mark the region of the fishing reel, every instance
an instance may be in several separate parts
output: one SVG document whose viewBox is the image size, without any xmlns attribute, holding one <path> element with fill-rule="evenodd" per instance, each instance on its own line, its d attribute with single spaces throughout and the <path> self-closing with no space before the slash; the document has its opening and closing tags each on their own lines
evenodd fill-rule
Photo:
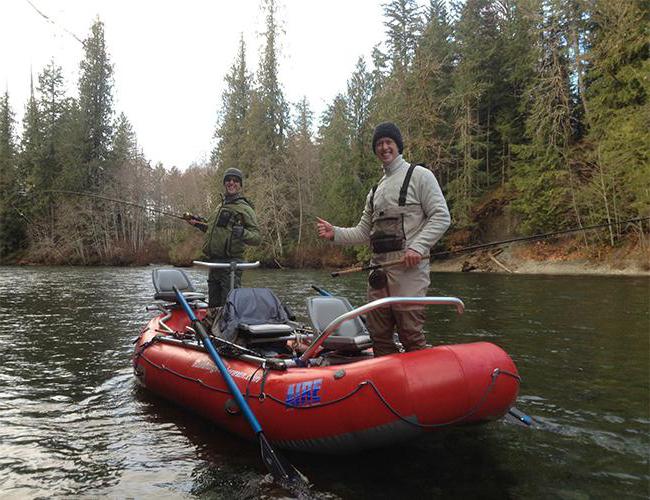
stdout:
<svg viewBox="0 0 650 500">
<path fill-rule="evenodd" d="M 189 221 L 195 221 L 203 223 L 207 223 L 207 219 L 204 218 L 200 216 L 192 214 L 188 212 L 184 212 L 182 216 L 183 219 Z"/>
<path fill-rule="evenodd" d="M 370 287 L 375 290 L 385 288 L 388 282 L 386 272 L 382 269 L 375 269 L 368 275 L 368 282 Z"/>
</svg>

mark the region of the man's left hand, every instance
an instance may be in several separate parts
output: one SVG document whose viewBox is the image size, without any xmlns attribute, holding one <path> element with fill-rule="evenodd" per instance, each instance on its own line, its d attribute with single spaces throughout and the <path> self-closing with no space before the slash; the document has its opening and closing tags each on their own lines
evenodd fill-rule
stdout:
<svg viewBox="0 0 650 500">
<path fill-rule="evenodd" d="M 404 263 L 407 268 L 413 267 L 419 264 L 422 259 L 422 255 L 416 251 L 409 248 L 406 251 L 403 259 Z"/>
</svg>

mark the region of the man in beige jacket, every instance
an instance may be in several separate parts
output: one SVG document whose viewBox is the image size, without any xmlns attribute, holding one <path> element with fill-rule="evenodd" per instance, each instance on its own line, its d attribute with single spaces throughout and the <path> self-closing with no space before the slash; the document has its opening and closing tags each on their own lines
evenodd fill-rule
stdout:
<svg viewBox="0 0 650 500">
<path fill-rule="evenodd" d="M 338 244 L 360 244 L 369 243 L 373 251 L 372 264 L 380 264 L 402 258 L 403 264 L 385 268 L 386 279 L 378 288 L 368 287 L 368 299 L 373 300 L 389 296 L 425 296 L 430 282 L 430 266 L 428 256 L 430 249 L 442 236 L 450 224 L 450 217 L 446 202 L 436 178 L 431 171 L 424 167 L 409 164 L 402 158 L 403 144 L 401 133 L 395 124 L 387 122 L 378 125 L 373 133 L 372 146 L 375 154 L 382 163 L 384 174 L 379 182 L 367 195 L 364 211 L 358 224 L 350 228 L 337 227 L 322 219 L 318 219 L 317 226 L 318 236 Z M 425 317 L 423 306 L 396 305 L 371 311 L 367 316 L 369 330 L 372 336 L 374 356 L 381 356 L 399 351 L 392 337 L 395 329 L 406 352 L 426 348 L 426 342 L 422 329 Z"/>
</svg>

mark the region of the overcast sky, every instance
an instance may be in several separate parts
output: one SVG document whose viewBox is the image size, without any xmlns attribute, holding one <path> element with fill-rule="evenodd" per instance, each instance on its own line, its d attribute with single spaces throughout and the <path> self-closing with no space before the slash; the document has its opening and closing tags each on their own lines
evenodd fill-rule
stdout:
<svg viewBox="0 0 650 500">
<path fill-rule="evenodd" d="M 86 39 L 97 15 L 104 24 L 107 47 L 114 70 L 114 107 L 117 113 L 124 112 L 132 124 L 145 155 L 154 163 L 161 161 L 168 168 L 175 165 L 183 169 L 194 161 L 201 161 L 209 156 L 224 79 L 235 59 L 241 33 L 246 41 L 249 71 L 255 72 L 259 61 L 258 54 L 263 42 L 259 34 L 264 30 L 264 18 L 258 0 L 55 0 L 0 0 L 0 85 L 9 92 L 10 103 L 18 121 L 17 132 L 22 133 L 22 118 L 29 93 L 30 71 L 36 77 L 52 58 L 63 68 L 69 95 L 76 97 L 80 63 L 84 54 L 79 39 Z M 373 46 L 385 40 L 381 0 L 278 0 L 279 12 L 278 19 L 284 31 L 280 39 L 280 76 L 286 99 L 293 103 L 306 96 L 317 119 L 337 93 L 343 92 L 360 56 L 365 56 L 368 63 Z M 43 18 L 35 8 L 51 19 Z"/>
</svg>

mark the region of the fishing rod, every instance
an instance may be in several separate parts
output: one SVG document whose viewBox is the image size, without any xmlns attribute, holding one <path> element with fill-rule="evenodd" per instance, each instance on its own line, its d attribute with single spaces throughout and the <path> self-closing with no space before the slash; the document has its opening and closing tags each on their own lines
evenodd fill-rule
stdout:
<svg viewBox="0 0 650 500">
<path fill-rule="evenodd" d="M 618 225 L 622 225 L 628 223 L 645 221 L 650 220 L 650 217 L 645 217 L 643 218 L 636 218 L 618 222 L 614 222 L 578 228 L 574 228 L 536 235 L 524 237 L 520 237 L 483 244 L 466 247 L 460 249 L 438 252 L 431 254 L 431 257 L 437 257 L 492 247 L 515 242 L 532 241 L 558 235 L 590 230 Z"/>
<path fill-rule="evenodd" d="M 65 190 L 46 190 L 42 192 L 62 193 L 99 199 L 131 206 L 163 215 L 186 221 L 194 220 L 199 222 L 206 223 L 206 219 L 202 217 L 188 213 L 187 212 L 181 215 L 176 213 L 142 205 L 128 201 L 85 192 L 80 192 Z"/>
<path fill-rule="evenodd" d="M 497 246 L 515 242 L 531 241 L 568 233 L 590 230 L 635 222 L 640 222 L 650 220 L 650 217 L 630 219 L 624 221 L 601 224 L 579 228 L 575 228 L 536 235 L 524 237 L 520 237 L 483 244 L 475 245 L 459 249 L 439 252 L 423 255 L 422 259 L 435 257 L 439 257 Z M 359 266 L 339 271 L 335 271 L 330 273 L 332 277 L 337 277 L 341 275 L 346 274 L 363 271 L 373 271 L 397 265 L 403 263 L 403 258 L 401 258 L 381 264 Z"/>
<path fill-rule="evenodd" d="M 381 264 L 367 265 L 355 267 L 339 271 L 335 271 L 330 273 L 332 277 L 337 277 L 341 275 L 362 271 L 372 271 L 401 264 L 404 262 L 403 258 L 390 261 Z M 421 259 L 425 259 L 430 257 L 429 253 L 421 256 Z"/>
</svg>

